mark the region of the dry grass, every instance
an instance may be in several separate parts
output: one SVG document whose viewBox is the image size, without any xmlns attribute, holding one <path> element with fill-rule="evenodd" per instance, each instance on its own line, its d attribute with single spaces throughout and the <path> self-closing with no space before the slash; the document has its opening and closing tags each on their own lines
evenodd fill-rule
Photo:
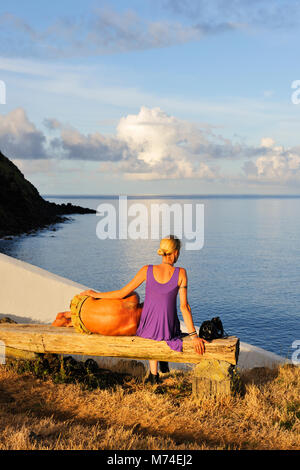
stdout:
<svg viewBox="0 0 300 470">
<path fill-rule="evenodd" d="M 32 449 L 110 449 L 126 450 L 139 449 L 161 450 L 224 449 L 300 449 L 300 368 L 284 366 L 275 371 L 264 369 L 253 370 L 243 377 L 246 389 L 245 396 L 218 400 L 203 400 L 197 403 L 191 396 L 191 376 L 178 372 L 166 374 L 163 384 L 155 387 L 147 386 L 132 378 L 125 378 L 122 385 L 89 391 L 76 384 L 55 384 L 50 380 L 41 380 L 28 373 L 20 375 L 8 367 L 0 366 L 0 449 Z"/>
</svg>

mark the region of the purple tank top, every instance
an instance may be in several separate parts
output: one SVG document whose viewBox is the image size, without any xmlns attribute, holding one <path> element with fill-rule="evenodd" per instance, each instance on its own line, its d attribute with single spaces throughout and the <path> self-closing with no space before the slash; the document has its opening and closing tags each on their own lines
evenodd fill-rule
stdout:
<svg viewBox="0 0 300 470">
<path fill-rule="evenodd" d="M 177 314 L 177 307 L 176 303 L 177 299 L 178 287 L 179 267 L 176 267 L 170 280 L 166 283 L 160 283 L 155 280 L 153 273 L 153 265 L 149 265 L 147 271 L 146 285 L 144 305 L 136 335 L 141 337 L 160 341 L 165 340 L 170 348 L 176 351 L 182 351 L 182 343 L 180 327 L 180 323 Z"/>
</svg>

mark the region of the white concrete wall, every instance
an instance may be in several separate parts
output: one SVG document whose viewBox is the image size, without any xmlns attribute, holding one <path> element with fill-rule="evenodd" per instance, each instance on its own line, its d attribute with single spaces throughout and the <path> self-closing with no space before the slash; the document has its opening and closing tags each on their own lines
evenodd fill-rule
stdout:
<svg viewBox="0 0 300 470">
<path fill-rule="evenodd" d="M 69 309 L 70 301 L 74 296 L 88 287 L 79 284 L 35 266 L 5 255 L 0 253 L 0 313 L 11 316 L 13 318 L 24 318 L 23 323 L 29 322 L 50 323 L 55 319 L 57 313 Z"/>
<path fill-rule="evenodd" d="M 70 301 L 75 295 L 89 287 L 74 282 L 27 263 L 0 253 L 0 316 L 9 316 L 19 322 L 26 323 L 52 323 L 55 317 L 58 312 L 68 310 Z M 241 342 L 240 349 L 240 355 L 238 364 L 241 369 L 249 369 L 255 367 L 273 367 L 280 363 L 289 362 L 288 360 L 263 349 Z M 102 358 L 97 361 L 109 366 L 120 364 L 120 359 Z M 184 364 L 178 364 L 172 363 L 170 367 L 187 369 L 194 366 Z M 185 324 L 181 323 L 182 331 L 185 332 Z M 140 361 L 146 364 L 146 361 Z"/>
</svg>

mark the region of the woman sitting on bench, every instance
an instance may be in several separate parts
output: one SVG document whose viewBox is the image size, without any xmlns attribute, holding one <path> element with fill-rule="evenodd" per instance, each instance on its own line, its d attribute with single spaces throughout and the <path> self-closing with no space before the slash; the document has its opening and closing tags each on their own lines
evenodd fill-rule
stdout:
<svg viewBox="0 0 300 470">
<path fill-rule="evenodd" d="M 165 340 L 169 347 L 176 351 L 182 351 L 182 334 L 180 330 L 180 324 L 177 314 L 177 308 L 176 304 L 178 291 L 180 298 L 180 307 L 188 332 L 192 339 L 195 351 L 202 355 L 205 348 L 204 344 L 206 341 L 198 337 L 193 321 L 191 310 L 187 298 L 187 276 L 185 268 L 173 267 L 179 258 L 181 244 L 179 239 L 171 235 L 169 237 L 162 239 L 157 253 L 163 257 L 160 265 L 149 265 L 143 266 L 129 283 L 119 290 L 107 292 L 96 292 L 92 290 L 85 291 L 80 294 L 82 303 L 86 300 L 85 308 L 77 308 L 78 315 L 73 315 L 69 312 L 61 312 L 53 324 L 57 326 L 75 326 L 77 330 L 87 333 L 112 334 L 114 326 L 109 322 L 116 318 L 116 328 L 115 335 L 134 335 L 159 341 Z M 158 361 L 150 359 L 150 374 L 149 379 L 151 383 L 158 383 L 159 379 L 158 372 Z M 146 280 L 145 300 L 143 305 L 139 304 L 139 299 L 134 290 L 141 285 Z M 102 303 L 94 302 L 94 308 L 87 308 L 88 297 L 93 298 L 88 301 L 93 303 L 93 299 L 102 299 Z M 161 372 L 168 371 L 168 364 L 160 362 Z M 99 306 L 102 310 L 103 314 L 99 312 Z M 105 333 L 102 328 L 107 326 Z M 98 313 L 95 307 L 98 303 Z"/>
</svg>

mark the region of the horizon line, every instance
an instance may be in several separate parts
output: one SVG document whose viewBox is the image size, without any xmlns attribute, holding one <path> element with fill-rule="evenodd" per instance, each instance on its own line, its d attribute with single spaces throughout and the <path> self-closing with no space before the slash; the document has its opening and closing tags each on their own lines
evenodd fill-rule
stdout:
<svg viewBox="0 0 300 470">
<path fill-rule="evenodd" d="M 89 194 L 90 195 L 80 194 L 67 195 L 55 194 L 56 195 L 50 194 L 40 196 L 47 198 L 65 198 L 76 199 L 80 198 L 93 199 L 97 198 L 101 199 L 105 198 L 110 199 L 117 199 L 120 197 L 134 198 L 138 199 L 149 198 L 186 198 L 227 198 L 300 198 L 300 194 L 119 194 L 99 194 L 101 195 L 93 194 L 95 195 Z"/>
</svg>

